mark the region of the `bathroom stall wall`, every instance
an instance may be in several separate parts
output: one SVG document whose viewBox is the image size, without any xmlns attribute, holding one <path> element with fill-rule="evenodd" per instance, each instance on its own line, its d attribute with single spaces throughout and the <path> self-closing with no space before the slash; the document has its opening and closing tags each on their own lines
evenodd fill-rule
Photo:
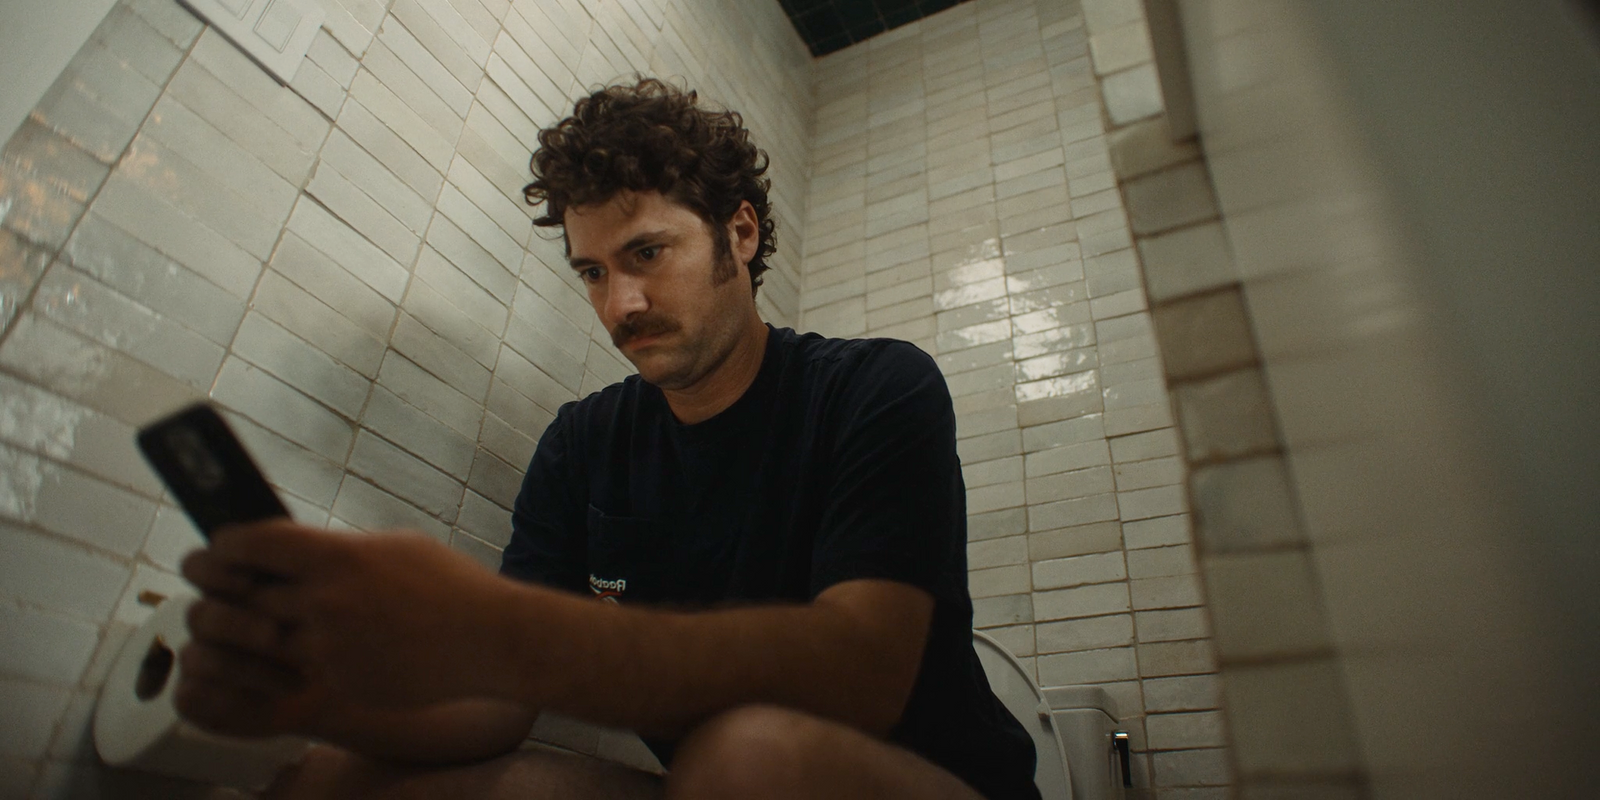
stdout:
<svg viewBox="0 0 1600 800">
<path fill-rule="evenodd" d="M 280 85 L 172 0 L 122 0 L 0 153 L 0 671 L 0 797 L 82 796 L 131 779 L 94 771 L 87 726 L 96 691 L 120 642 L 162 597 L 189 591 L 175 573 L 182 554 L 200 541 L 133 450 L 134 428 L 188 401 L 208 397 L 222 408 L 299 520 L 338 527 L 417 529 L 493 566 L 508 535 L 509 508 L 537 438 L 558 406 L 628 374 L 561 259 L 561 246 L 535 233 L 520 195 L 537 129 L 560 118 L 580 90 L 636 71 L 687 78 L 689 84 L 741 111 L 771 158 L 780 249 L 760 295 L 762 312 L 777 325 L 796 320 L 810 119 L 809 55 L 776 4 L 716 0 L 321 0 L 328 17 L 289 88 Z"/>
<path fill-rule="evenodd" d="M 1600 162 L 1594 158 L 1594 131 L 1600 124 L 1600 47 L 1576 4 L 1554 2 L 1418 4 L 1181 0 L 1177 5 L 1187 60 L 1161 64 L 1192 74 L 1205 160 L 1139 129 L 1112 146 L 1150 288 L 1157 335 L 1193 470 L 1191 488 L 1239 785 L 1244 796 L 1344 798 L 1577 797 L 1592 794 L 1597 717 L 1595 547 L 1600 430 L 1590 400 L 1600 365 L 1596 320 Z"/>
<path fill-rule="evenodd" d="M 1140 5 L 1122 0 L 975 0 L 818 60 L 815 76 L 817 110 L 801 299 L 802 327 L 840 336 L 885 336 L 911 340 L 936 357 L 954 395 L 969 511 L 969 578 L 978 625 L 1010 648 L 1044 685 L 1099 684 L 1113 694 L 1134 745 L 1133 773 L 1138 797 L 1224 797 L 1230 779 L 1210 631 L 1191 541 L 1184 468 L 1128 218 L 1112 165 L 1110 132 L 1163 111 Z"/>
</svg>

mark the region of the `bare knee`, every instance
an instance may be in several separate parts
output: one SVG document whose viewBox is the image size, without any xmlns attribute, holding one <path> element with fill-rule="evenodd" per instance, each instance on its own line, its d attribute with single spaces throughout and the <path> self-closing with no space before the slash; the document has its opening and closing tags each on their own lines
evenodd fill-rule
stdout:
<svg viewBox="0 0 1600 800">
<path fill-rule="evenodd" d="M 262 796 L 263 800 L 309 800 L 313 798 L 358 797 L 369 792 L 386 777 L 385 772 L 379 765 L 346 750 L 324 745 L 311 747 L 299 764 L 285 768 Z"/>
<path fill-rule="evenodd" d="M 680 744 L 667 779 L 668 800 L 704 800 L 716 798 L 782 797 L 804 785 L 808 762 L 825 734 L 827 723 L 800 712 L 771 705 L 748 705 L 725 712 L 702 724 Z"/>
</svg>

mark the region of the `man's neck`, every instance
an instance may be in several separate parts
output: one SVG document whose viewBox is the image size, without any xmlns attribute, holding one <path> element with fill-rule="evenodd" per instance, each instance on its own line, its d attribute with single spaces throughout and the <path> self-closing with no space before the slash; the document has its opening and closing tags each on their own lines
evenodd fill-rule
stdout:
<svg viewBox="0 0 1600 800">
<path fill-rule="evenodd" d="M 675 417 L 684 424 L 695 424 L 707 420 L 732 406 L 750 387 L 759 373 L 764 358 L 769 330 L 759 317 L 753 316 L 749 334 L 740 338 L 739 342 L 723 362 L 696 385 L 682 390 L 662 390 Z"/>
</svg>

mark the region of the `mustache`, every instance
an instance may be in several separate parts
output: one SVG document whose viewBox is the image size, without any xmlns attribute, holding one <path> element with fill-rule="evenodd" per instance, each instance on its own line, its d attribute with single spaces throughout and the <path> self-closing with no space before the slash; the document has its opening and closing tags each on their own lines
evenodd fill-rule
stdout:
<svg viewBox="0 0 1600 800">
<path fill-rule="evenodd" d="M 621 322 L 610 334 L 614 345 L 619 348 L 632 339 L 679 331 L 679 325 L 666 317 L 647 313 Z"/>
</svg>

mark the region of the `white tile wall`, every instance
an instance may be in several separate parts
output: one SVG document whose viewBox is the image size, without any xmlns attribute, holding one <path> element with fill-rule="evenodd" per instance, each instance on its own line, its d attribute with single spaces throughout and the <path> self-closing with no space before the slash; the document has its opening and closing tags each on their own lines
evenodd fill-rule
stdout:
<svg viewBox="0 0 1600 800">
<path fill-rule="evenodd" d="M 520 194 L 537 129 L 558 119 L 588 86 L 638 72 L 674 77 L 741 112 L 770 157 L 780 248 L 758 301 L 765 316 L 780 326 L 796 322 L 810 154 L 810 58 L 776 3 L 550 0 L 318 0 L 328 16 L 292 86 L 282 87 L 172 0 L 124 0 L 0 156 L 0 521 L 3 543 L 0 704 L 9 710 L 0 740 L 5 795 L 53 797 L 70 791 L 84 740 L 69 732 L 47 753 L 57 722 L 78 731 L 67 700 L 97 684 L 122 638 L 148 611 L 138 594 L 179 592 L 176 564 L 200 540 L 132 453 L 132 429 L 195 397 L 217 401 L 298 517 L 322 525 L 419 529 L 493 566 L 508 536 L 508 509 L 535 442 L 559 404 L 627 375 L 629 369 L 593 331 L 592 310 L 560 268 L 559 244 L 536 236 Z M 1021 563 L 1027 544 L 1017 537 L 1000 561 Z"/>
<path fill-rule="evenodd" d="M 1203 174 L 1123 145 L 1120 156 L 1149 166 L 1138 206 L 1125 210 L 1111 159 L 1117 127 L 1161 111 L 1141 4 L 1133 0 L 1066 2 L 976 0 L 818 60 L 815 73 L 816 131 L 801 305 L 803 327 L 834 335 L 905 337 L 935 356 L 955 397 L 960 455 L 968 488 L 969 566 L 977 623 L 1028 646 L 1043 685 L 1090 682 L 1117 688 L 1139 751 L 1162 750 L 1154 784 L 1151 761 L 1135 761 L 1140 784 L 1176 798 L 1228 782 L 1215 748 L 1222 744 L 1219 715 L 1202 716 L 1195 734 L 1168 735 L 1185 717 L 1155 725 L 1165 740 L 1145 742 L 1145 683 L 1216 672 L 1190 531 L 1184 465 L 1134 239 L 1140 225 L 1169 227 L 1215 212 Z M 1214 281 L 1217 260 L 1198 250 L 1191 269 L 1168 280 L 1169 293 Z M 1151 713 L 1216 709 L 1215 687 L 1159 701 Z"/>
</svg>

